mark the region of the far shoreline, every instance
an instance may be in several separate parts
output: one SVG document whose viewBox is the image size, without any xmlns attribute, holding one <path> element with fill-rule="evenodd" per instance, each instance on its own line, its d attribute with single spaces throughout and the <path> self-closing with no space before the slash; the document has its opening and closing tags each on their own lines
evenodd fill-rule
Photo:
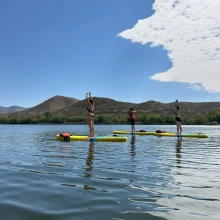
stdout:
<svg viewBox="0 0 220 220">
<path fill-rule="evenodd" d="M 15 124 L 11 123 L 0 123 L 0 125 L 89 125 L 86 123 L 13 123 Z M 205 124 L 182 124 L 182 126 L 188 126 L 192 125 L 193 126 L 197 125 L 202 126 L 219 126 L 220 124 L 218 123 L 207 123 Z M 176 126 L 176 124 L 142 124 L 138 123 L 135 125 L 141 125 L 145 126 L 147 125 L 151 126 L 149 125 L 160 126 L 165 126 L 172 125 Z M 131 124 L 112 124 L 96 123 L 98 124 L 94 124 L 94 126 L 99 125 L 128 125 L 128 126 Z"/>
</svg>

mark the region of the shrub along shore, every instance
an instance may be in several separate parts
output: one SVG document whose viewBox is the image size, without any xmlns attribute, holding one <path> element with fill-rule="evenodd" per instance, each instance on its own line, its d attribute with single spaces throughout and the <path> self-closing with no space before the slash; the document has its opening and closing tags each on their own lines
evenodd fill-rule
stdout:
<svg viewBox="0 0 220 220">
<path fill-rule="evenodd" d="M 0 118 L 0 124 L 87 124 L 87 116 L 57 116 L 50 112 L 46 112 L 42 115 L 38 116 L 17 117 L 9 116 L 6 117 L 2 116 Z M 220 124 L 220 110 L 214 110 L 209 112 L 205 115 L 199 115 L 193 116 L 181 115 L 182 124 L 189 125 L 215 125 Z M 137 124 L 145 124 L 154 125 L 159 124 L 170 125 L 175 124 L 175 116 L 172 115 L 168 116 L 163 116 L 159 114 L 150 114 L 152 115 L 144 114 L 137 114 L 135 120 Z M 95 124 L 129 124 L 130 122 L 129 116 L 125 114 L 124 116 L 119 115 L 97 114 L 94 119 Z"/>
</svg>

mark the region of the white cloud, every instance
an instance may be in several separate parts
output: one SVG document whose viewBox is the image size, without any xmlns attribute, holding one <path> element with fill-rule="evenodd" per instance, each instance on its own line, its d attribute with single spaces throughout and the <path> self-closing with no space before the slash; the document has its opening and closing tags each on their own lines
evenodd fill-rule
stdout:
<svg viewBox="0 0 220 220">
<path fill-rule="evenodd" d="M 204 88 L 199 84 L 190 84 L 192 85 L 188 88 L 191 88 L 195 90 L 203 90 Z"/>
<path fill-rule="evenodd" d="M 126 39 L 129 39 L 135 42 L 143 44 L 150 43 L 152 47 L 161 45 L 168 51 L 168 55 L 173 65 L 167 72 L 157 73 L 151 77 L 151 79 L 168 82 L 172 81 L 192 84 L 195 89 L 201 89 L 201 87 L 208 91 L 213 92 L 220 92 L 220 0 L 156 0 L 152 8 L 156 11 L 151 17 L 141 20 L 131 29 L 126 30 L 118 35 Z"/>
</svg>

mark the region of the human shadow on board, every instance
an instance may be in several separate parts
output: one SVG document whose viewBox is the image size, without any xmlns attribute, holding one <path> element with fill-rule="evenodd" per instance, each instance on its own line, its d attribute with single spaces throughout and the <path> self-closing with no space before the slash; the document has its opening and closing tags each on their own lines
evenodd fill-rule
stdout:
<svg viewBox="0 0 220 220">
<path fill-rule="evenodd" d="M 176 160 L 177 166 L 175 167 L 181 168 L 181 163 L 182 151 L 181 153 L 182 147 L 182 137 L 178 137 L 176 145 Z"/>
</svg>

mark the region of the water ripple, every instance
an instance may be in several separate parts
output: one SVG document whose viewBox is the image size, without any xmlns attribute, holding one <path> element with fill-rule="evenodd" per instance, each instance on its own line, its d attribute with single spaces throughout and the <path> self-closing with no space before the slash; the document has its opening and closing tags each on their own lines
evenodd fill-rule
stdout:
<svg viewBox="0 0 220 220">
<path fill-rule="evenodd" d="M 171 137 L 137 136 L 133 137 L 129 136 L 127 143 L 116 143 L 60 142 L 55 139 L 55 135 L 60 132 L 77 130 L 81 134 L 89 132 L 87 126 L 50 125 L 38 126 L 40 125 L 25 126 L 0 125 L 5 132 L 0 134 L 1 142 L 0 151 L 1 155 L 0 164 L 0 182 L 1 186 L 0 193 L 0 206 L 1 218 L 6 219 L 69 219 L 97 219 L 152 219 L 156 220 L 163 219 L 190 219 L 194 220 L 201 219 L 220 219 L 220 171 L 219 167 L 220 151 L 219 143 L 220 133 L 220 128 L 216 126 L 183 126 L 186 132 L 196 131 L 209 134 L 210 138 L 204 140 L 187 138 L 179 139 Z M 154 130 L 161 129 L 175 131 L 175 126 L 144 126 L 138 125 L 136 129 Z M 117 126 L 106 126 L 96 126 L 96 133 L 111 134 Z M 130 130 L 130 126 L 118 126 L 118 129 Z"/>
</svg>

